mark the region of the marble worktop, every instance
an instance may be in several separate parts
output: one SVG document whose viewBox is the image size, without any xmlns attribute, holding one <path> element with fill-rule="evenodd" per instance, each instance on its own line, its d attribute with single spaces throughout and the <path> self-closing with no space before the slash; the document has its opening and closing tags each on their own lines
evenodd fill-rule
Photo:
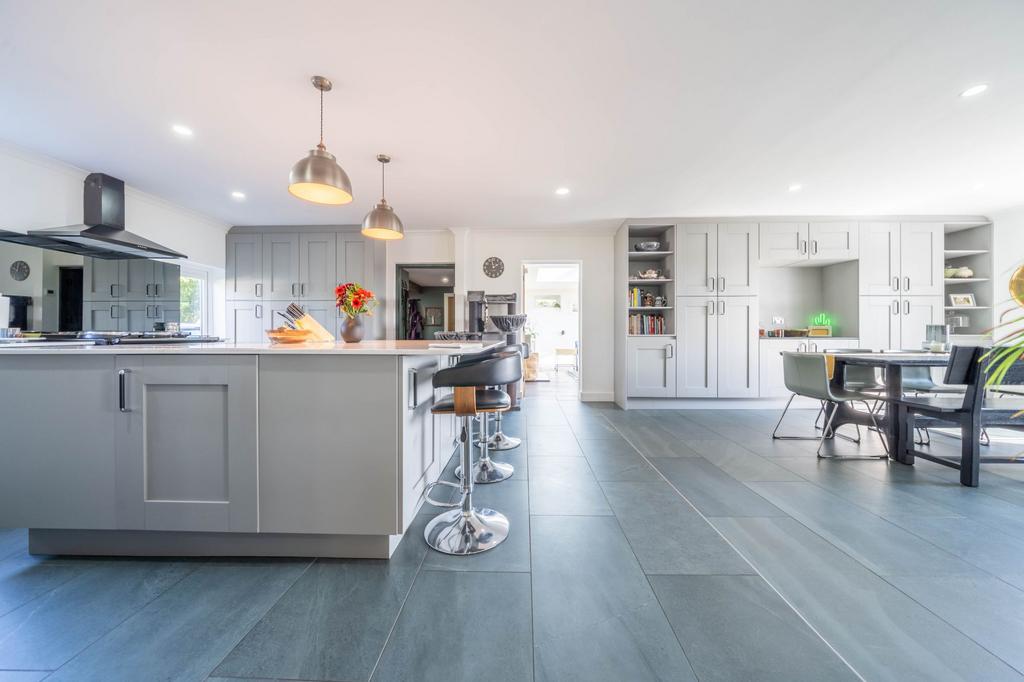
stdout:
<svg viewBox="0 0 1024 682">
<path fill-rule="evenodd" d="M 226 354 L 243 355 L 306 355 L 379 355 L 402 356 L 459 355 L 476 353 L 503 345 L 503 341 L 488 341 L 475 345 L 431 347 L 431 343 L 443 343 L 424 340 L 369 340 L 351 344 L 340 342 L 283 344 L 222 342 L 206 343 L 95 345 L 88 341 L 76 342 L 26 342 L 0 345 L 0 355 L 89 355 L 102 354 L 125 355 L 178 355 L 183 354 L 206 355 Z"/>
</svg>

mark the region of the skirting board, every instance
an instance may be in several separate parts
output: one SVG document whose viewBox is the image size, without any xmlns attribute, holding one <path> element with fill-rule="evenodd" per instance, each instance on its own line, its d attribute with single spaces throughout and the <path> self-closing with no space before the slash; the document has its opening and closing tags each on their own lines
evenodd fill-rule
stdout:
<svg viewBox="0 0 1024 682">
<path fill-rule="evenodd" d="M 57 555 L 195 557 L 218 556 L 233 557 L 308 557 L 389 559 L 403 536 L 264 534 L 175 532 L 161 531 L 29 529 L 29 554 Z"/>
<path fill-rule="evenodd" d="M 614 402 L 614 393 L 610 391 L 582 391 L 580 394 L 580 400 L 583 402 Z"/>
</svg>

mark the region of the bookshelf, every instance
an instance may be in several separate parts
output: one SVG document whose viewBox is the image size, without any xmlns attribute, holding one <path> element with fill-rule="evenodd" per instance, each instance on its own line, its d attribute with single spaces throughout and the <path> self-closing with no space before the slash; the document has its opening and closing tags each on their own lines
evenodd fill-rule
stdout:
<svg viewBox="0 0 1024 682">
<path fill-rule="evenodd" d="M 972 270 L 972 277 L 944 277 L 944 287 L 943 304 L 946 316 L 966 317 L 969 322 L 968 326 L 955 328 L 954 334 L 984 335 L 994 325 L 993 307 L 995 303 L 992 283 L 993 271 L 992 242 L 992 224 L 968 224 L 947 223 L 945 227 L 944 256 L 944 269 L 967 267 Z M 951 306 L 950 294 L 967 294 L 974 294 L 976 306 Z"/>
<path fill-rule="evenodd" d="M 626 257 L 627 273 L 624 305 L 626 306 L 626 332 L 628 337 L 650 337 L 671 338 L 675 335 L 673 306 L 675 299 L 673 272 L 674 266 L 674 224 L 632 224 L 626 226 Z M 636 248 L 637 244 L 646 241 L 660 241 L 660 248 L 655 251 L 641 251 Z M 658 271 L 661 276 L 653 277 L 639 276 L 650 270 Z"/>
</svg>

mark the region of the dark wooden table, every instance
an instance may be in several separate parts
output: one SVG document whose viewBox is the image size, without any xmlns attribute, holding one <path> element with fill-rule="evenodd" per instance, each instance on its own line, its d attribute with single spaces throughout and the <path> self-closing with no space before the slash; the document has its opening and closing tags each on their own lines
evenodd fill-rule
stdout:
<svg viewBox="0 0 1024 682">
<path fill-rule="evenodd" d="M 902 383 L 904 367 L 946 367 L 949 357 L 948 353 L 907 352 L 846 353 L 838 352 L 828 353 L 835 357 L 835 368 L 832 381 L 838 387 L 842 385 L 845 365 L 855 365 L 881 368 L 884 374 L 886 409 L 885 413 L 879 421 L 881 427 L 885 430 L 889 457 L 905 464 L 912 464 L 912 461 L 902 456 L 899 449 L 905 427 L 897 417 L 897 411 L 892 401 L 901 398 L 903 390 Z M 836 412 L 834 428 L 842 424 L 851 423 L 867 426 L 871 424 L 870 417 L 844 404 L 840 404 L 833 407 Z"/>
</svg>

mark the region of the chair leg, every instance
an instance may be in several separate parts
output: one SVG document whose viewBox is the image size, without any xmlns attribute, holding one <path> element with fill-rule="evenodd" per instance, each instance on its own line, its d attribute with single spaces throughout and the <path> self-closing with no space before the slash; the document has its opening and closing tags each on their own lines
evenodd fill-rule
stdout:
<svg viewBox="0 0 1024 682">
<path fill-rule="evenodd" d="M 820 428 L 818 423 L 820 422 L 825 410 L 825 401 L 820 401 L 820 407 L 815 419 L 814 426 L 816 430 Z"/>
<path fill-rule="evenodd" d="M 975 419 L 969 416 L 961 420 L 961 431 L 962 445 L 961 449 L 960 478 L 962 486 L 977 487 L 979 483 L 980 471 L 980 453 L 979 449 L 980 439 L 979 428 Z"/>
<path fill-rule="evenodd" d="M 494 510 L 483 508 L 474 508 L 472 504 L 473 476 L 464 476 L 461 485 L 461 500 L 458 507 L 434 517 L 427 525 L 424 531 L 425 542 L 434 550 L 450 555 L 472 555 L 491 549 L 505 540 L 509 532 L 509 522 L 506 516 Z M 462 469 L 471 472 L 473 444 L 472 431 L 473 417 L 464 417 L 460 437 L 462 445 Z"/>
<path fill-rule="evenodd" d="M 982 427 L 981 429 L 979 441 L 981 446 L 989 446 L 991 442 L 989 434 L 986 428 Z"/>
<path fill-rule="evenodd" d="M 777 434 L 779 428 L 793 401 L 796 396 L 795 392 L 790 397 L 776 425 L 772 432 L 771 437 L 774 440 L 818 440 L 818 436 L 782 436 Z"/>
<path fill-rule="evenodd" d="M 820 441 L 816 454 L 821 459 L 853 460 L 870 459 L 888 459 L 888 448 L 884 437 L 879 427 L 875 416 L 871 411 L 871 406 L 865 401 L 860 401 L 865 405 L 872 422 L 873 428 L 878 432 L 884 446 L 885 454 L 881 455 L 849 455 L 845 456 L 835 455 L 822 455 L 821 450 L 827 434 L 830 430 L 836 435 L 856 443 L 860 443 L 860 431 L 858 425 L 858 439 L 855 441 L 841 434 L 836 433 L 832 426 L 832 419 L 836 415 L 834 410 L 832 414 Z"/>
<path fill-rule="evenodd" d="M 820 438 L 816 452 L 817 457 L 822 458 L 821 449 L 827 437 L 828 433 L 832 426 L 836 412 L 834 409 L 831 413 Z"/>
</svg>

